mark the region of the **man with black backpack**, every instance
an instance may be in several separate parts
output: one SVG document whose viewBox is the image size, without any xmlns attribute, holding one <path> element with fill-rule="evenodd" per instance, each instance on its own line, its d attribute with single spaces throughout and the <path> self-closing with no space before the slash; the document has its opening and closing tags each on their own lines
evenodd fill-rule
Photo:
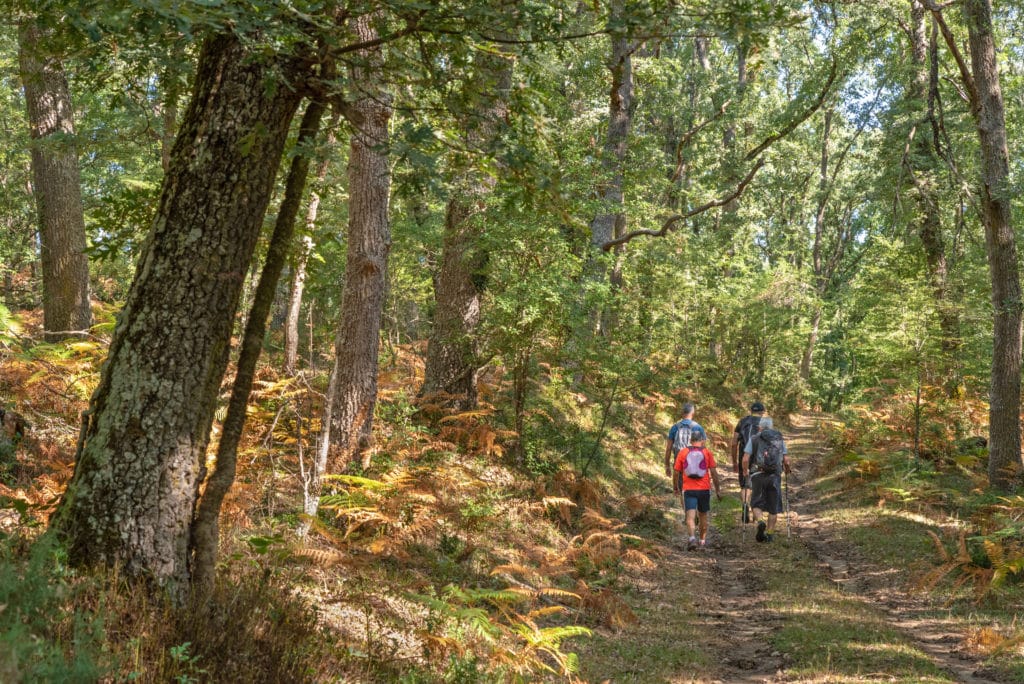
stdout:
<svg viewBox="0 0 1024 684">
<path fill-rule="evenodd" d="M 735 428 L 730 448 L 730 454 L 733 471 L 737 474 L 741 491 L 742 515 L 743 524 L 750 522 L 750 479 L 741 472 L 741 456 L 743 447 L 757 434 L 759 422 L 765 411 L 764 403 L 756 400 L 750 407 L 750 414 L 740 420 Z"/>
<path fill-rule="evenodd" d="M 756 541 L 761 542 L 771 542 L 779 513 L 783 510 L 781 474 L 784 470 L 788 474 L 791 470 L 787 456 L 787 451 L 782 434 L 773 428 L 773 420 L 769 417 L 762 417 L 758 424 L 758 432 L 745 446 L 742 464 L 742 474 L 749 477 L 751 482 L 751 504 L 754 520 L 757 524 Z M 761 519 L 762 512 L 767 512 L 767 522 Z"/>
</svg>

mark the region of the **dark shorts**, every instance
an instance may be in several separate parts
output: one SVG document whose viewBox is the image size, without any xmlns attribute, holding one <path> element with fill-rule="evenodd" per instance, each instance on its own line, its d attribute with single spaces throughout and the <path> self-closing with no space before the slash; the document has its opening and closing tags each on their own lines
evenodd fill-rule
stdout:
<svg viewBox="0 0 1024 684">
<path fill-rule="evenodd" d="M 751 507 L 772 514 L 782 513 L 781 480 L 780 475 L 753 474 L 750 479 L 752 484 Z"/>
<path fill-rule="evenodd" d="M 710 511 L 710 490 L 688 490 L 683 493 L 684 510 L 696 510 L 699 512 L 706 513 Z"/>
</svg>

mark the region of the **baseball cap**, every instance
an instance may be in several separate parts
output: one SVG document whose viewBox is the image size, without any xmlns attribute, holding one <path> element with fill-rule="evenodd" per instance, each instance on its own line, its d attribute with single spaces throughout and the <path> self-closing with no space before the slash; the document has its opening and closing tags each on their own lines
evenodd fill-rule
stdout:
<svg viewBox="0 0 1024 684">
<path fill-rule="evenodd" d="M 755 401 L 750 407 L 750 412 L 764 412 L 766 409 L 764 404 L 759 401 Z"/>
</svg>

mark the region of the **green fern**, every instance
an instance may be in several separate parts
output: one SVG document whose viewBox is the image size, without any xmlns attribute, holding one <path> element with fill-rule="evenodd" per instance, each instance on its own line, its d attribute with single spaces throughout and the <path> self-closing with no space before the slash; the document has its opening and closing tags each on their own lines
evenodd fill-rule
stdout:
<svg viewBox="0 0 1024 684">
<path fill-rule="evenodd" d="M 387 490 L 392 488 L 391 484 L 377 480 L 353 475 L 341 474 L 326 474 L 323 478 L 324 481 L 338 482 L 362 488 L 373 490 Z"/>
</svg>

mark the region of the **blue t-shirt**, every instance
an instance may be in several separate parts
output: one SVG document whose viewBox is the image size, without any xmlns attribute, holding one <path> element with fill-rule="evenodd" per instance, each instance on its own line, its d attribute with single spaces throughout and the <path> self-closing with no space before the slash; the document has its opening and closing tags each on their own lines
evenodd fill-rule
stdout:
<svg viewBox="0 0 1024 684">
<path fill-rule="evenodd" d="M 682 419 L 671 427 L 667 436 L 668 441 L 673 444 L 676 454 L 683 447 L 689 446 L 689 437 L 687 436 L 684 443 L 677 443 L 678 434 L 680 429 L 685 426 L 691 433 L 695 427 L 700 427 L 698 423 L 690 419 Z"/>
</svg>

